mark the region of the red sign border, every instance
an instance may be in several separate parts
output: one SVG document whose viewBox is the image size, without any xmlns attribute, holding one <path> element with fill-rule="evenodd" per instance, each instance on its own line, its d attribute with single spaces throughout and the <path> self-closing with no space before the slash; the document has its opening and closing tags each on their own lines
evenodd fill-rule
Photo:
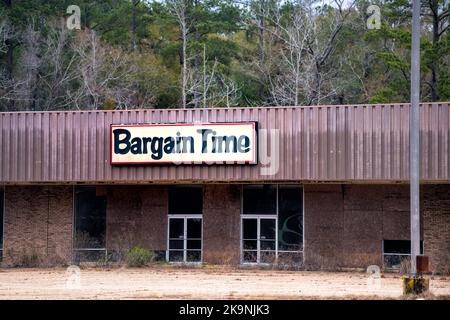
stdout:
<svg viewBox="0 0 450 320">
<path fill-rule="evenodd" d="M 110 165 L 146 165 L 150 164 L 155 165 L 165 165 L 169 164 L 176 165 L 202 165 L 206 164 L 213 165 L 240 165 L 238 164 L 254 165 L 258 164 L 256 155 L 258 150 L 258 142 L 256 139 L 257 125 L 257 121 L 244 121 L 240 122 L 220 122 L 216 123 L 212 122 L 204 123 L 155 123 L 128 123 L 122 124 L 114 123 L 110 124 Z M 152 127 L 175 126 L 199 126 L 222 125 L 242 125 L 244 124 L 248 124 L 252 125 L 253 131 L 253 141 L 255 141 L 254 151 L 252 155 L 252 159 L 253 160 L 249 161 L 230 160 L 219 162 L 220 163 L 203 161 L 194 163 L 193 161 L 187 162 L 160 161 L 157 160 L 141 162 L 113 162 L 112 158 L 113 148 L 113 127 Z M 234 161 L 236 163 L 230 163 Z"/>
</svg>

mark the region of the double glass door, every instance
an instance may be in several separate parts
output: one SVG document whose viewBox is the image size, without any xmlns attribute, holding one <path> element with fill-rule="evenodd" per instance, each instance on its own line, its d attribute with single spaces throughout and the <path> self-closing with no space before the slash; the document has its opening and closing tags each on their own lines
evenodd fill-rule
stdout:
<svg viewBox="0 0 450 320">
<path fill-rule="evenodd" d="M 243 263 L 274 263 L 277 255 L 277 216 L 269 217 L 265 215 L 263 216 L 243 216 L 241 223 L 242 228 L 241 258 Z"/>
<path fill-rule="evenodd" d="M 202 220 L 201 215 L 194 215 L 184 216 L 176 215 L 175 217 L 169 216 L 168 230 L 169 236 L 168 243 L 167 260 L 171 262 L 202 262 Z"/>
</svg>

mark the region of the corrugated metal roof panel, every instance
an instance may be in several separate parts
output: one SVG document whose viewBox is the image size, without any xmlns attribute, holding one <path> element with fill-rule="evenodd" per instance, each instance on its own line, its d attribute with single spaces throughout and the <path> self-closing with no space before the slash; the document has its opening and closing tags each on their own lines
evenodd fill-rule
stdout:
<svg viewBox="0 0 450 320">
<path fill-rule="evenodd" d="M 142 110 L 43 112 L 24 112 L 0 113 L 0 183 L 63 183 L 70 182 L 107 183 L 143 183 L 233 181 L 312 181 L 335 182 L 390 181 L 394 182 L 407 181 L 409 174 L 409 104 L 389 104 L 385 105 L 361 105 L 213 109 L 152 109 Z M 259 129 L 279 129 L 280 136 L 279 170 L 274 176 L 261 175 L 261 164 L 254 166 L 237 165 L 123 166 L 111 166 L 109 158 L 110 146 L 109 125 L 113 123 L 211 122 L 243 121 L 247 120 L 259 121 Z M 449 103 L 430 103 L 421 105 L 421 174 L 423 182 L 450 182 L 449 153 L 450 118 Z"/>
</svg>

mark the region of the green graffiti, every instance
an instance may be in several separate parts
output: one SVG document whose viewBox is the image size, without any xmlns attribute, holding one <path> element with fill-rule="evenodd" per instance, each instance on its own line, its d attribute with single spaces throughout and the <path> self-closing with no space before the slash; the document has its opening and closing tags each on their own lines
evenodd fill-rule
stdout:
<svg viewBox="0 0 450 320">
<path fill-rule="evenodd" d="M 285 234 L 286 235 L 290 233 L 294 234 L 300 237 L 302 237 L 302 235 L 301 233 L 291 229 L 288 227 L 288 223 L 291 219 L 299 217 L 301 215 L 295 214 L 286 218 L 283 224 L 279 229 L 278 236 L 278 240 L 279 244 L 288 245 L 293 245 L 283 240 Z"/>
</svg>

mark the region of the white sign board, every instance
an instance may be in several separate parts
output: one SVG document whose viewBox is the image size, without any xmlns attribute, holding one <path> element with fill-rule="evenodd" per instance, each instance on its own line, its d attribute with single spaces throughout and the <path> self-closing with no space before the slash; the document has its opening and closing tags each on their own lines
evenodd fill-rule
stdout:
<svg viewBox="0 0 450 320">
<path fill-rule="evenodd" d="M 256 122 L 236 122 L 234 123 L 192 123 L 162 124 L 111 124 L 111 164 L 257 164 L 257 147 Z"/>
</svg>

